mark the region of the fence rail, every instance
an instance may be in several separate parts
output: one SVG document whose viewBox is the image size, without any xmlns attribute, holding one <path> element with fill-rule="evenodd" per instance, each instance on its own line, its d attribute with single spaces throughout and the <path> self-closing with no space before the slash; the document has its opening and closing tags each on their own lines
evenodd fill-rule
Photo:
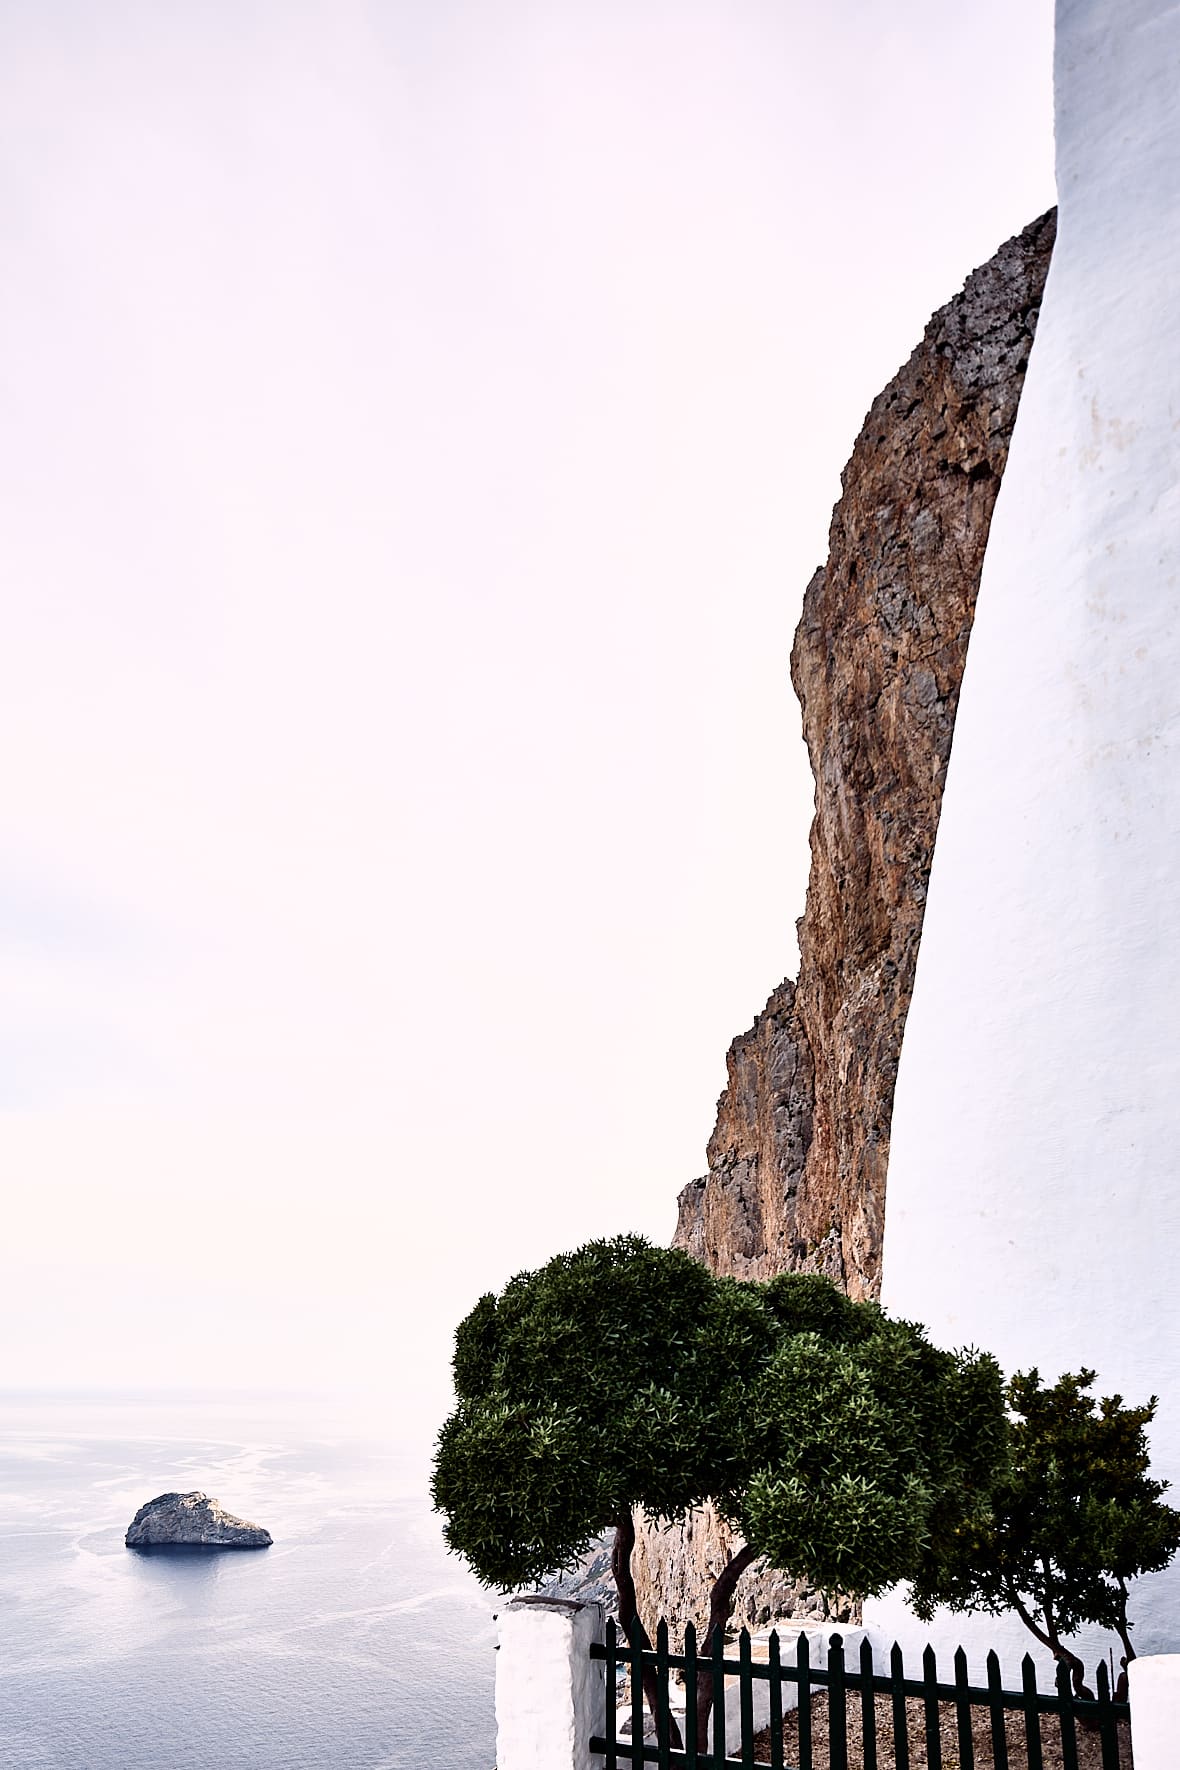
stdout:
<svg viewBox="0 0 1180 1770">
<path fill-rule="evenodd" d="M 1040 1692 L 1032 1657 L 1023 1658 L 1021 1690 L 1004 1689 L 997 1654 L 987 1655 L 987 1686 L 971 1684 L 964 1650 L 955 1652 L 953 1683 L 940 1682 L 934 1649 L 925 1648 L 921 1678 L 907 1677 L 899 1645 L 892 1645 L 889 1674 L 876 1673 L 871 1643 L 863 1642 L 855 1669 L 847 1666 L 842 1636 L 830 1636 L 826 1666 L 812 1665 L 808 1635 L 799 1634 L 794 1664 L 784 1662 L 777 1632 L 770 1634 L 766 1661 L 754 1659 L 749 1631 L 739 1634 L 738 1659 L 727 1658 L 719 1632 L 709 1653 L 699 1654 L 692 1625 L 686 1630 L 683 1653 L 670 1652 L 666 1623 L 660 1622 L 654 1650 L 637 1624 L 628 1643 L 610 1620 L 604 1643 L 590 1646 L 591 1659 L 606 1662 L 607 1733 L 590 1739 L 591 1751 L 605 1758 L 605 1770 L 651 1762 L 666 1770 L 796 1770 L 784 1757 L 784 1719 L 793 1709 L 798 1711 L 797 1769 L 822 1770 L 814 1739 L 813 1700 L 818 1693 L 828 1697 L 828 1770 L 877 1770 L 880 1745 L 887 1748 L 897 1770 L 910 1770 L 908 1699 L 920 1699 L 927 1770 L 943 1770 L 940 1704 L 954 1705 L 958 1770 L 976 1770 L 972 1711 L 987 1713 L 991 1761 L 996 1770 L 1045 1770 L 1041 1717 L 1057 1717 L 1064 1770 L 1079 1770 L 1078 1728 L 1094 1734 L 1100 1742 L 1102 1770 L 1120 1770 L 1119 1721 L 1130 1717 L 1129 1704 L 1112 1700 L 1106 1666 L 1098 1667 L 1096 1700 L 1075 1697 L 1064 1665 L 1058 1667 L 1056 1692 Z M 620 1668 L 630 1670 L 630 1738 L 619 1738 L 615 1692 Z M 697 1693 L 702 1677 L 711 1678 L 714 1696 L 709 1738 L 698 1738 Z M 729 1750 L 724 1696 L 726 1679 L 737 1680 L 740 1740 Z M 673 1747 L 672 1674 L 682 1673 L 685 1693 L 683 1745 Z M 644 1672 L 655 1674 L 655 1741 L 645 1741 Z M 857 1760 L 849 1756 L 848 1715 L 850 1702 L 859 1711 L 863 1743 Z M 1012 1757 L 1005 1717 L 1012 1710 L 1024 1717 L 1021 1755 Z M 758 1683 L 769 1684 L 769 1720 L 762 1729 L 756 1728 L 754 1690 Z M 755 1738 L 764 1734 L 770 1756 L 755 1756 Z M 883 1728 L 876 1701 L 878 1695 L 890 1698 Z"/>
</svg>

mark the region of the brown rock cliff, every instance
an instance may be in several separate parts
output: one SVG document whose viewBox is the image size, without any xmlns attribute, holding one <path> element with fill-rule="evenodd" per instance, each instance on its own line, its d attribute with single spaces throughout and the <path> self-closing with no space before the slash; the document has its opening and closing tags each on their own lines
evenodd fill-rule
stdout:
<svg viewBox="0 0 1180 1770">
<path fill-rule="evenodd" d="M 675 1241 L 719 1273 L 762 1279 L 784 1269 L 823 1271 L 858 1298 L 878 1295 L 890 1122 L 899 1051 L 912 989 L 946 764 L 990 521 L 1007 455 L 1055 234 L 1052 211 L 1002 247 L 931 320 L 916 351 L 871 407 L 844 474 L 831 525 L 829 559 L 808 584 L 790 662 L 816 785 L 810 871 L 797 982 L 784 981 L 728 1053 L 728 1080 L 707 1152 L 708 1173 L 682 1192 Z M 707 1615 L 707 1587 L 731 1550 L 726 1529 L 706 1512 L 680 1531 L 642 1530 L 636 1556 L 640 1611 L 679 1624 Z M 823 1612 L 820 1596 L 755 1567 L 740 1583 L 737 1611 L 744 1622 Z"/>
<path fill-rule="evenodd" d="M 1054 211 L 1005 244 L 932 319 L 912 356 L 871 407 L 844 474 L 831 525 L 829 559 L 808 584 L 790 663 L 816 785 L 807 906 L 799 924 L 799 979 L 780 984 L 750 1030 L 736 1039 L 728 1055 L 728 1081 L 707 1153 L 709 1172 L 682 1193 L 675 1241 L 719 1272 L 760 1278 L 788 1268 L 827 1272 L 857 1298 L 879 1291 L 886 1164 L 895 1076 L 913 981 L 943 783 L 986 541 L 1018 405 L 1055 232 Z"/>
</svg>

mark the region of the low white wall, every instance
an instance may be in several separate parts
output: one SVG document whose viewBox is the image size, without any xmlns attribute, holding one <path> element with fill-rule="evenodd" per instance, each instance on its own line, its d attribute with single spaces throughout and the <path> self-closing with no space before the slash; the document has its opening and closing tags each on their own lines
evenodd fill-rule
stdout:
<svg viewBox="0 0 1180 1770">
<path fill-rule="evenodd" d="M 1174 1770 L 1180 1759 L 1180 1655 L 1170 1654 L 1134 1659 L 1129 1668 L 1129 1691 L 1132 1713 L 1132 1736 L 1135 1770 Z"/>
<path fill-rule="evenodd" d="M 513 1599 L 499 1613 L 499 1651 L 496 1680 L 497 1770 L 594 1770 L 588 1743 L 593 1734 L 605 1734 L 606 1699 L 604 1663 L 590 1660 L 590 1645 L 603 1639 L 603 1607 L 535 1595 Z"/>
</svg>

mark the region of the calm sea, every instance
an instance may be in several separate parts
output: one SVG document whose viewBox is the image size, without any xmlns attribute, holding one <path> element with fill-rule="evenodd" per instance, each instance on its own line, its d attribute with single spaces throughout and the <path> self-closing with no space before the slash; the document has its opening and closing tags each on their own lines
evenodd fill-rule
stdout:
<svg viewBox="0 0 1180 1770">
<path fill-rule="evenodd" d="M 425 1492 L 425 1453 L 410 1454 L 260 1408 L 0 1400 L 0 1765 L 8 1770 L 351 1770 L 493 1770 L 493 1601 L 445 1549 Z M 138 1505 L 162 1492 L 198 1488 L 272 1531 L 269 1551 L 140 1555 L 124 1548 L 124 1532 Z"/>
</svg>

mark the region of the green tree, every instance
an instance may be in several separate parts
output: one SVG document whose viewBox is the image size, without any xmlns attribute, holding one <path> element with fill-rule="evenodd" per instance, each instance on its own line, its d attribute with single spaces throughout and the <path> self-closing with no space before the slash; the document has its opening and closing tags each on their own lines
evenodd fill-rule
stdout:
<svg viewBox="0 0 1180 1770">
<path fill-rule="evenodd" d="M 1009 1419 L 1004 1467 L 994 1485 L 989 1514 L 975 1517 L 913 1588 L 916 1613 L 928 1620 L 938 1602 L 957 1610 L 1015 1611 L 1032 1634 L 1068 1669 L 1076 1692 L 1086 1694 L 1083 1663 L 1062 1641 L 1087 1622 L 1114 1630 L 1123 1645 L 1123 1690 L 1127 1665 L 1134 1656 L 1127 1611 L 1130 1582 L 1140 1575 L 1166 1567 L 1180 1545 L 1180 1513 L 1161 1499 L 1168 1484 L 1150 1477 L 1146 1428 L 1154 1416 L 1157 1397 L 1142 1406 L 1125 1406 L 1120 1394 L 1096 1399 L 1089 1393 L 1096 1376 L 1090 1369 L 1062 1376 L 1051 1388 L 1043 1386 L 1037 1369 L 1015 1375 L 1007 1387 Z"/>
<path fill-rule="evenodd" d="M 457 1330 L 454 1365 L 457 1406 L 439 1434 L 433 1474 L 433 1501 L 446 1514 L 445 1537 L 488 1584 L 512 1589 L 575 1562 L 605 1530 L 615 1530 L 612 1564 L 621 1625 L 629 1632 L 638 1617 L 631 1561 L 635 1507 L 675 1520 L 731 1478 L 732 1436 L 720 1427 L 741 1418 L 745 1386 L 772 1344 L 774 1326 L 756 1287 L 718 1280 L 680 1251 L 652 1247 L 637 1236 L 593 1243 L 511 1280 L 499 1298 L 485 1295 Z"/>
<path fill-rule="evenodd" d="M 762 1285 L 715 1278 L 686 1255 L 625 1237 L 590 1245 L 512 1280 L 500 1297 L 484 1296 L 457 1331 L 454 1367 L 457 1407 L 440 1432 L 432 1487 L 449 1542 L 488 1584 L 516 1587 L 575 1561 L 606 1528 L 616 1531 L 612 1563 L 624 1629 L 638 1620 L 631 1566 L 635 1507 L 672 1522 L 709 1497 L 746 1539 L 713 1583 L 704 1649 L 730 1617 L 739 1576 L 759 1557 L 823 1586 L 867 1594 L 924 1571 L 978 1508 L 1004 1437 L 999 1372 L 991 1359 L 939 1352 L 915 1325 L 891 1321 L 873 1304 L 851 1302 L 823 1277 L 787 1274 Z M 712 1697 L 711 1678 L 703 1666 L 698 1687 L 698 1736 L 704 1739 Z"/>
</svg>

